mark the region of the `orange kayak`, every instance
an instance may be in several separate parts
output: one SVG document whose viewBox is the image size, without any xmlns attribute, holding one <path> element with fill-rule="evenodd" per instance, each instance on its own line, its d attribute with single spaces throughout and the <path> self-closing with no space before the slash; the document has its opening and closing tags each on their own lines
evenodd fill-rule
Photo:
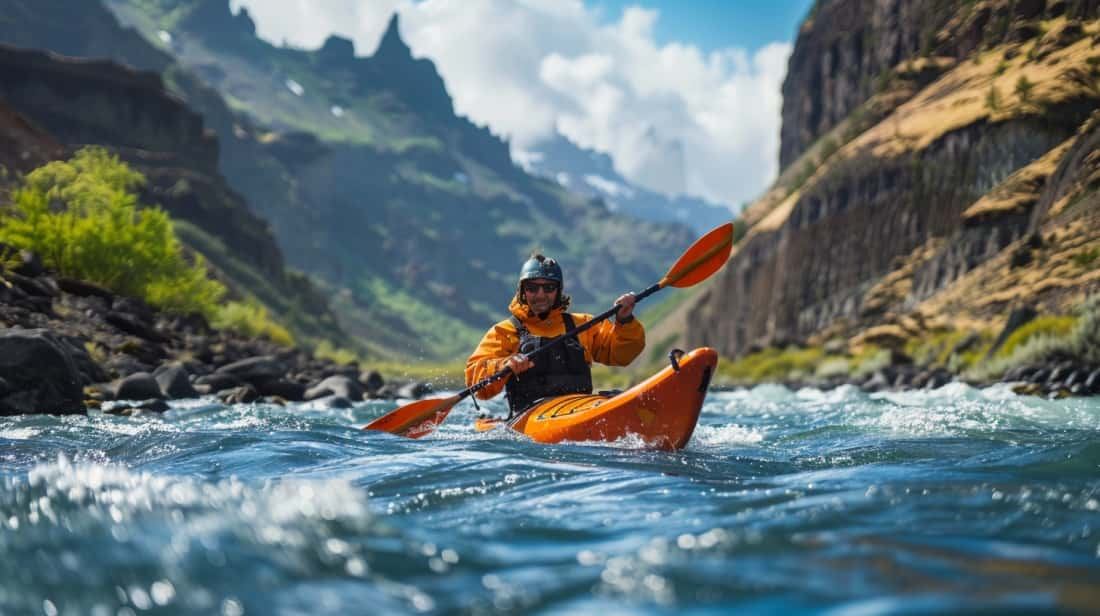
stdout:
<svg viewBox="0 0 1100 616">
<path fill-rule="evenodd" d="M 489 430 L 503 424 L 541 443 L 556 443 L 564 441 L 614 441 L 629 435 L 639 436 L 648 448 L 674 450 L 684 447 L 690 438 L 698 420 L 704 398 L 718 359 L 716 351 L 703 347 L 681 355 L 677 362 L 630 389 L 614 395 L 574 394 L 539 400 L 529 409 L 511 420 L 479 418 L 474 427 L 479 431 Z"/>
</svg>

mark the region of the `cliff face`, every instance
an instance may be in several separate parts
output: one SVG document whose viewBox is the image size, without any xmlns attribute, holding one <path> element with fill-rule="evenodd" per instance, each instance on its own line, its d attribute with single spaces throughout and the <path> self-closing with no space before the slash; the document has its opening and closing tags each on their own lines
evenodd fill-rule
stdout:
<svg viewBox="0 0 1100 616">
<path fill-rule="evenodd" d="M 1093 3 L 840 1 L 821 3 L 801 32 L 784 87 L 783 155 L 788 171 L 746 215 L 752 227 L 720 277 L 689 310 L 689 344 L 711 344 L 732 357 L 756 347 L 850 335 L 877 324 L 900 323 L 911 330 L 934 327 L 955 318 L 995 323 L 1021 301 L 1056 308 L 1094 287 L 1089 268 L 1063 272 L 1059 293 L 1015 275 L 1043 264 L 1006 256 L 1029 252 L 1027 241 L 1056 249 L 1062 240 L 1054 230 L 1067 216 L 1083 225 L 1075 243 L 1100 242 L 1100 226 L 1088 223 L 1090 208 L 1079 205 L 1064 218 L 1051 217 L 1052 204 L 1065 202 L 1056 186 L 1076 186 L 1078 202 L 1097 202 L 1078 168 L 1087 164 L 1088 120 L 1100 103 L 1100 58 L 1094 49 L 1100 28 Z M 877 73 L 882 74 L 877 93 L 859 85 Z"/>
<path fill-rule="evenodd" d="M 885 86 L 895 68 L 905 60 L 920 57 L 966 58 L 981 48 L 1028 40 L 1036 36 L 1038 25 L 1045 18 L 1087 19 L 1096 15 L 1098 2 L 1062 0 L 981 0 L 966 2 L 947 0 L 819 0 L 808 20 L 803 24 L 788 66 L 788 75 L 784 82 L 780 158 L 780 168 L 786 167 L 800 156 L 810 144 L 848 117 L 860 105 Z"/>
<path fill-rule="evenodd" d="M 247 209 L 242 200 L 229 189 L 218 174 L 218 143 L 213 133 L 204 130 L 202 118 L 164 91 L 158 74 L 132 70 L 108 61 L 86 61 L 0 45 L 0 96 L 71 150 L 87 145 L 107 145 L 149 179 L 147 201 L 161 204 L 174 218 L 189 221 L 228 244 L 239 247 L 242 255 L 265 274 L 282 273 L 282 258 L 266 224 Z"/>
<path fill-rule="evenodd" d="M 64 156 L 65 148 L 48 134 L 34 125 L 22 115 L 5 103 L 0 100 L 0 166 L 21 173 L 26 173 L 41 165 Z M 1 185 L 11 178 L 0 178 Z"/>
</svg>

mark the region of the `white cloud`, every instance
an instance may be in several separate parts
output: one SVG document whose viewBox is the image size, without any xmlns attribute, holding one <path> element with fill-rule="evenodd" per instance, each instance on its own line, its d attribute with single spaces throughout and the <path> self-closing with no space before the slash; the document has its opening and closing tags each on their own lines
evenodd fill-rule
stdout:
<svg viewBox="0 0 1100 616">
<path fill-rule="evenodd" d="M 416 55 L 433 59 L 455 102 L 456 111 L 510 139 L 516 153 L 559 131 L 580 145 L 610 154 L 619 172 L 640 185 L 667 192 L 687 192 L 734 205 L 755 198 L 766 188 L 777 172 L 781 86 L 791 45 L 777 41 L 753 53 L 734 48 L 705 53 L 687 43 L 657 44 L 652 31 L 660 13 L 634 7 L 625 11 L 617 23 L 601 23 L 600 16 L 578 0 L 329 0 L 232 0 L 233 7 L 247 6 L 263 38 L 308 48 L 318 47 L 331 32 L 355 40 L 358 55 L 372 54 L 393 12 L 400 13 L 402 34 Z"/>
</svg>

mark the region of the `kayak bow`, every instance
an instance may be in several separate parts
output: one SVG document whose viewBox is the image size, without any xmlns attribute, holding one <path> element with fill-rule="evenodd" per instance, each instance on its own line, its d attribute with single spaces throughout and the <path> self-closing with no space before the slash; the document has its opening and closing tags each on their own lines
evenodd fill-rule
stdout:
<svg viewBox="0 0 1100 616">
<path fill-rule="evenodd" d="M 542 399 L 512 420 L 480 418 L 475 423 L 476 430 L 483 431 L 504 425 L 541 443 L 556 443 L 566 441 L 613 441 L 632 435 L 639 436 L 647 448 L 674 450 L 683 448 L 691 437 L 698 420 L 706 393 L 718 359 L 716 351 L 703 347 L 681 355 L 674 363 L 636 386 L 615 395 L 575 394 Z"/>
</svg>

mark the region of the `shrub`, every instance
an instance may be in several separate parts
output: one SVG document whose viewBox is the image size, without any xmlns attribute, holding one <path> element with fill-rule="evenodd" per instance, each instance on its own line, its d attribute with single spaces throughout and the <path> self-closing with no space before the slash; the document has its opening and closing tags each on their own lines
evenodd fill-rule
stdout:
<svg viewBox="0 0 1100 616">
<path fill-rule="evenodd" d="M 198 312 L 212 318 L 225 291 L 224 286 L 208 278 L 204 258 L 196 254 L 191 263 L 186 259 L 167 214 L 158 208 L 139 208 L 134 190 L 146 180 L 104 149 L 91 147 L 80 150 L 71 160 L 51 162 L 31 172 L 23 185 L 12 193 L 12 209 L 0 218 L 0 240 L 39 253 L 45 264 L 63 276 L 90 281 L 122 295 L 139 297 L 160 308 L 180 313 Z"/>
<path fill-rule="evenodd" d="M 814 373 L 823 356 L 823 350 L 817 346 L 804 349 L 794 348 L 781 349 L 770 347 L 758 352 L 748 355 L 733 362 L 719 364 L 719 375 L 735 382 L 754 382 L 798 380 Z"/>
<path fill-rule="evenodd" d="M 1039 316 L 1038 317 L 1020 327 L 1010 335 L 996 352 L 996 357 L 1001 358 L 1012 356 L 1017 349 L 1035 337 L 1061 338 L 1072 332 L 1077 320 L 1074 316 Z"/>
<path fill-rule="evenodd" d="M 1017 81 L 1015 87 L 1015 91 L 1022 102 L 1027 102 L 1030 98 L 1030 94 L 1034 86 L 1027 78 L 1026 76 L 1021 75 Z"/>
<path fill-rule="evenodd" d="M 271 319 L 266 308 L 253 302 L 240 302 L 232 301 L 223 306 L 214 317 L 213 324 L 217 328 L 236 332 L 246 336 L 255 338 L 262 337 L 281 345 L 289 347 L 294 345 L 293 337 L 286 329 Z"/>
<path fill-rule="evenodd" d="M 995 85 L 991 85 L 985 100 L 986 107 L 994 111 L 998 110 L 1000 106 L 1000 95 L 998 90 Z"/>
</svg>

